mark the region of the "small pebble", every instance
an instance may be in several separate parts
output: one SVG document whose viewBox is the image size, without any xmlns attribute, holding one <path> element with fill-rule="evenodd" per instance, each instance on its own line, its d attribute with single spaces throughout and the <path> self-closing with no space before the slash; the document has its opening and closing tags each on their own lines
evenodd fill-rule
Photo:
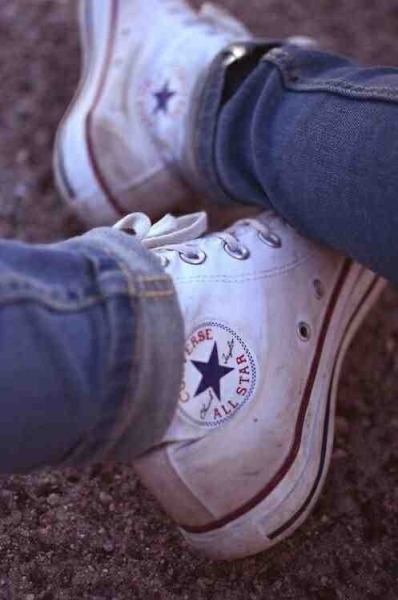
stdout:
<svg viewBox="0 0 398 600">
<path fill-rule="evenodd" d="M 111 540 L 107 540 L 103 545 L 103 548 L 106 553 L 112 553 L 114 550 L 114 544 Z"/>
<path fill-rule="evenodd" d="M 53 493 L 49 495 L 47 499 L 47 503 L 51 505 L 51 506 L 55 506 L 59 504 L 61 498 L 60 497 L 58 494 Z"/>
<path fill-rule="evenodd" d="M 100 502 L 105 505 L 108 505 L 112 503 L 112 496 L 111 496 L 107 493 L 102 491 L 101 493 L 100 491 L 99 498 Z"/>
<path fill-rule="evenodd" d="M 333 453 L 332 455 L 332 459 L 335 460 L 341 460 L 347 458 L 348 454 L 346 451 L 340 448 L 336 448 Z"/>
<path fill-rule="evenodd" d="M 18 525 L 22 520 L 22 516 L 21 512 L 17 511 L 13 512 L 10 518 L 10 523 L 14 525 Z"/>
</svg>

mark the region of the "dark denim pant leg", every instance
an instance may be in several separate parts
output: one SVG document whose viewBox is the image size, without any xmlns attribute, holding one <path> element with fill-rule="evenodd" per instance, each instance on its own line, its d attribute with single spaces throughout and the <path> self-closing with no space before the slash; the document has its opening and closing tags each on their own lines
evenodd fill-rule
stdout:
<svg viewBox="0 0 398 600">
<path fill-rule="evenodd" d="M 285 45 L 268 51 L 232 89 L 221 60 L 207 80 L 200 116 L 201 143 L 197 143 L 199 168 L 208 185 L 207 192 L 216 200 L 254 204 L 275 210 L 301 233 L 337 249 L 393 281 L 398 281 L 398 68 L 362 68 L 350 60 L 332 54 Z"/>
<path fill-rule="evenodd" d="M 0 473 L 26 472 L 47 465 L 76 465 L 98 459 L 129 460 L 146 450 L 162 437 L 174 413 L 181 379 L 183 338 L 180 311 L 171 280 L 165 276 L 155 258 L 139 244 L 124 233 L 104 228 L 65 242 L 48 246 L 33 246 L 4 240 L 0 245 Z"/>
</svg>

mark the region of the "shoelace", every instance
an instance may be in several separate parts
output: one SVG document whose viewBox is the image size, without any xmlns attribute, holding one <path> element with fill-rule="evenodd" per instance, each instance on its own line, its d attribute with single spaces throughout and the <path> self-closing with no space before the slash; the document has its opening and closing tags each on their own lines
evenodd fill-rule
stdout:
<svg viewBox="0 0 398 600">
<path fill-rule="evenodd" d="M 159 258 L 164 265 L 168 263 L 167 258 L 163 256 L 163 252 L 177 252 L 184 261 L 193 264 L 202 264 L 208 256 L 200 247 L 200 240 L 207 230 L 207 216 L 204 211 L 180 217 L 166 216 L 153 225 L 148 216 L 142 213 L 134 213 L 127 216 L 116 224 L 115 228 L 135 236 L 146 248 L 151 249 L 160 254 Z M 280 237 L 272 231 L 271 225 L 276 216 L 271 213 L 266 223 L 253 219 L 243 219 L 239 221 L 232 227 L 226 231 L 209 234 L 209 237 L 217 238 L 222 241 L 224 250 L 235 259 L 244 260 L 250 256 L 250 251 L 240 242 L 238 231 L 240 227 L 251 227 L 257 231 L 260 241 L 272 248 L 280 248 L 282 244 Z"/>
</svg>

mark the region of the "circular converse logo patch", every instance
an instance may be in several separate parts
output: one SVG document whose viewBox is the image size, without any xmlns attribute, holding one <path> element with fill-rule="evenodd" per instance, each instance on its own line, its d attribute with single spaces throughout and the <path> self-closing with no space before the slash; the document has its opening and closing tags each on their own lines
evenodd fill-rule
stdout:
<svg viewBox="0 0 398 600">
<path fill-rule="evenodd" d="M 185 369 L 179 401 L 179 409 L 181 414 L 194 424 L 208 428 L 217 427 L 233 417 L 253 396 L 256 385 L 257 373 L 255 360 L 246 343 L 234 330 L 222 323 L 214 321 L 210 321 L 202 324 L 193 331 L 187 340 L 185 346 Z"/>
</svg>

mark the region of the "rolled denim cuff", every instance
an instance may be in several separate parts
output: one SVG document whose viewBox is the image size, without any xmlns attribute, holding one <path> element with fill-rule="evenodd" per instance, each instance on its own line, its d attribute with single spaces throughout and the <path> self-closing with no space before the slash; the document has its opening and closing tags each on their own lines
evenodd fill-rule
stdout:
<svg viewBox="0 0 398 600">
<path fill-rule="evenodd" d="M 209 202 L 223 205 L 236 204 L 236 200 L 227 192 L 220 179 L 217 172 L 215 156 L 215 142 L 219 115 L 225 100 L 224 96 L 227 82 L 228 70 L 231 66 L 244 58 L 253 60 L 253 69 L 258 60 L 272 49 L 283 44 L 282 40 L 273 40 L 267 39 L 231 44 L 216 56 L 205 75 L 204 79 L 198 84 L 196 95 L 193 103 L 190 124 L 191 130 L 189 138 L 191 143 L 187 154 L 189 162 L 188 167 L 194 188 L 198 190 Z"/>
<path fill-rule="evenodd" d="M 132 237 L 125 233 L 107 228 L 98 228 L 79 238 L 79 244 L 108 256 L 117 266 L 119 272 L 116 280 L 112 274 L 107 284 L 109 293 L 113 285 L 123 286 L 126 301 L 121 309 L 113 313 L 110 318 L 114 345 L 118 346 L 112 354 L 116 357 L 105 376 L 106 386 L 100 408 L 98 421 L 64 462 L 68 465 L 102 460 L 129 461 L 143 453 L 160 441 L 172 420 L 178 400 L 183 368 L 183 321 L 172 279 L 164 273 L 157 258 Z"/>
</svg>

